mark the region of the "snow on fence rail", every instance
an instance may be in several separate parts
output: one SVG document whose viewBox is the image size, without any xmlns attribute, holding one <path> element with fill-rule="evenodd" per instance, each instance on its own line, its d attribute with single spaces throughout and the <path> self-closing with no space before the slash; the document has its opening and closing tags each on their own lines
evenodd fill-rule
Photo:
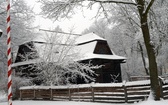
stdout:
<svg viewBox="0 0 168 105">
<path fill-rule="evenodd" d="M 168 99 L 168 80 L 160 80 L 160 83 L 161 87 L 160 85 L 161 89 L 161 97 L 164 99 Z"/>
<path fill-rule="evenodd" d="M 150 91 L 150 81 L 146 80 L 148 81 L 142 81 L 117 83 L 99 84 L 89 84 L 81 85 L 61 86 L 38 86 L 22 87 L 18 90 L 20 90 L 20 98 L 21 100 L 26 99 L 34 99 L 58 100 L 80 101 L 84 101 L 101 102 L 120 103 L 126 103 L 124 102 L 131 103 L 141 101 L 147 99 L 149 95 Z M 161 84 L 163 88 L 161 88 L 162 92 L 161 91 L 163 99 L 168 99 L 168 83 Z"/>
</svg>

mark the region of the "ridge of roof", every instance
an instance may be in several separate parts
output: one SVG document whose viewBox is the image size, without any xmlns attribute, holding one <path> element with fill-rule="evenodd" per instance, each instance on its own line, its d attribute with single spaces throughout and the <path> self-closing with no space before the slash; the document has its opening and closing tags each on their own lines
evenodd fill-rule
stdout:
<svg viewBox="0 0 168 105">
<path fill-rule="evenodd" d="M 98 40 L 107 41 L 107 40 L 97 35 L 93 32 L 91 33 L 85 34 L 80 36 L 77 38 L 76 39 L 75 45 L 76 44 L 78 44 L 90 42 L 96 40 Z"/>
<path fill-rule="evenodd" d="M 55 38 L 60 41 L 60 39 L 62 44 L 66 43 L 65 42 L 64 40 L 68 40 L 66 39 L 70 37 L 66 35 L 61 33 L 62 34 L 58 33 L 58 35 L 52 34 L 48 33 L 50 34 L 48 34 L 41 33 L 37 35 L 34 39 L 26 41 L 23 43 L 19 45 L 25 44 L 31 42 L 44 42 L 48 41 L 46 40 L 47 38 L 52 39 L 50 38 L 55 39 Z M 103 41 L 107 41 L 107 40 L 97 35 L 93 32 L 87 34 L 83 34 L 79 36 L 72 36 L 70 39 L 75 41 L 75 44 L 78 44 L 76 45 L 89 42 L 100 40 Z"/>
</svg>

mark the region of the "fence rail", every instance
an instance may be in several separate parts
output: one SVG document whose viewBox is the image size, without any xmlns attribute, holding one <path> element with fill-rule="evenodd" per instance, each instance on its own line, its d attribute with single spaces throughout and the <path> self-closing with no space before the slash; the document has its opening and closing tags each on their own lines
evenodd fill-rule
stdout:
<svg viewBox="0 0 168 105">
<path fill-rule="evenodd" d="M 39 99 L 48 100 L 60 100 L 79 101 L 84 101 L 101 102 L 120 103 L 132 103 L 140 101 L 145 100 L 148 98 L 150 91 L 150 81 L 146 80 L 148 81 L 139 81 L 133 82 L 119 83 L 99 84 L 92 84 L 64 86 L 55 86 L 51 87 L 45 86 L 38 86 L 22 87 L 18 90 L 20 90 L 20 98 L 21 100 L 26 99 L 36 99 L 41 100 Z M 162 83 L 161 86 L 161 94 L 163 99 L 168 99 L 168 83 Z"/>
</svg>

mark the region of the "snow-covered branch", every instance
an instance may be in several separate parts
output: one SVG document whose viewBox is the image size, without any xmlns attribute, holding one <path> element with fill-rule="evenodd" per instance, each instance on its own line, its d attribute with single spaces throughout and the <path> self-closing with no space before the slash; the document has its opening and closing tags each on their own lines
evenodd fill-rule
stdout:
<svg viewBox="0 0 168 105">
<path fill-rule="evenodd" d="M 89 0 L 87 1 L 91 1 L 103 3 L 114 3 L 121 4 L 125 4 L 136 5 L 134 6 L 138 5 L 136 3 L 123 0 Z"/>
<path fill-rule="evenodd" d="M 87 64 L 82 63 L 79 61 L 74 60 L 78 58 L 82 55 L 79 55 L 77 51 L 75 50 L 76 46 L 74 42 L 75 42 L 71 35 L 65 35 L 61 33 L 53 33 L 51 34 L 46 34 L 47 38 L 45 39 L 47 43 L 36 43 L 39 45 L 35 45 L 39 54 L 40 59 L 40 63 L 39 61 L 36 66 L 37 66 L 36 73 L 38 80 L 42 80 L 40 82 L 44 85 L 63 85 L 71 83 L 75 83 L 80 79 L 85 82 L 88 83 L 86 82 L 94 81 L 94 77 L 96 76 L 95 72 L 93 70 L 97 69 L 98 68 L 102 66 L 92 65 L 90 62 Z M 63 44 L 56 44 L 58 43 L 65 43 Z M 70 45 L 68 46 L 64 46 L 64 44 L 66 45 Z"/>
</svg>

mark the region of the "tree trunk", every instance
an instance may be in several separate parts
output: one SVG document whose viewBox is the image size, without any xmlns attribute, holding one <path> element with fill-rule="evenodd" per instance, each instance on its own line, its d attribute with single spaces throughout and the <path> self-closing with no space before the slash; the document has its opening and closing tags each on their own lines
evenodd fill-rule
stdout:
<svg viewBox="0 0 168 105">
<path fill-rule="evenodd" d="M 145 8 L 144 1 L 142 0 L 138 0 L 138 7 L 140 18 L 141 25 L 141 29 L 142 31 L 145 44 L 148 56 L 149 64 L 150 79 L 151 83 L 151 89 L 153 93 L 154 99 L 156 100 L 160 100 L 160 89 L 158 77 L 158 72 L 157 68 L 156 57 L 154 49 L 154 45 L 153 47 L 152 42 L 150 39 L 150 34 L 148 26 L 147 17 L 147 13 L 144 12 L 144 6 Z"/>
<path fill-rule="evenodd" d="M 155 100 L 159 100 L 160 98 L 160 90 L 158 78 L 158 73 L 156 59 L 154 48 L 153 44 L 152 46 L 151 44 L 149 31 L 146 19 L 144 18 L 142 18 L 142 23 L 146 23 L 141 25 L 143 26 L 141 26 L 144 39 L 145 44 L 147 51 L 149 63 L 150 78 L 151 84 L 151 89 L 153 93 Z"/>
<path fill-rule="evenodd" d="M 142 60 L 146 74 L 147 75 L 149 75 L 149 71 L 146 65 L 145 57 L 144 57 L 142 45 L 141 44 L 139 40 L 138 43 L 138 44 L 140 48 L 140 52 L 141 54 Z"/>
</svg>

